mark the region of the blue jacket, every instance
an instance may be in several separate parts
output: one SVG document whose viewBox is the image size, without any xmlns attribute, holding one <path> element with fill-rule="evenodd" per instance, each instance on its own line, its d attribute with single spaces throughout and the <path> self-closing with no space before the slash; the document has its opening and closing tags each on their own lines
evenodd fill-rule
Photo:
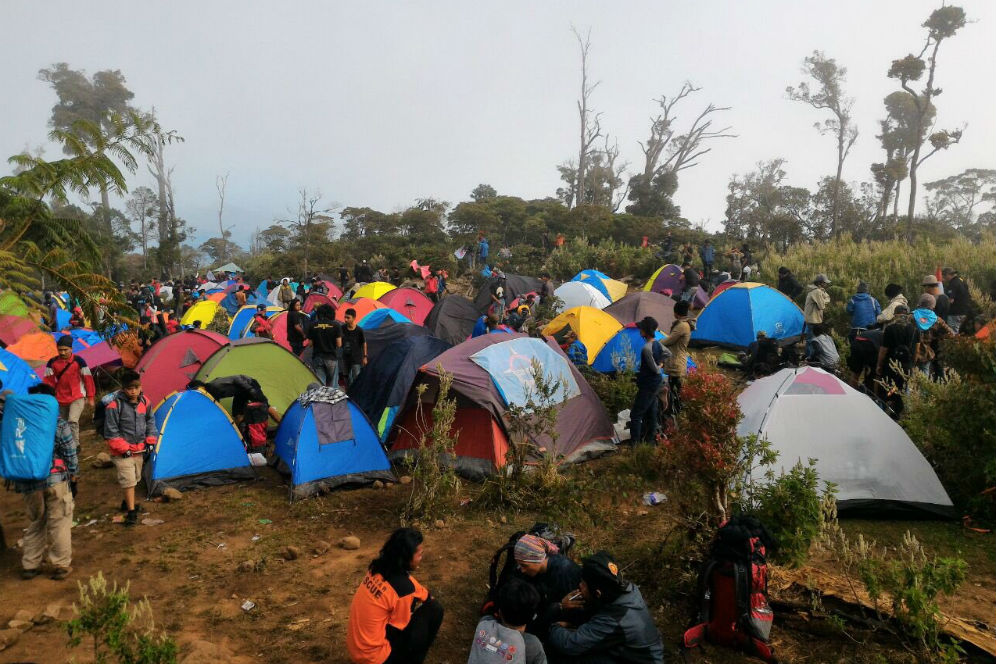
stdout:
<svg viewBox="0 0 996 664">
<path fill-rule="evenodd" d="M 714 263 L 714 247 L 710 246 L 704 246 L 700 248 L 699 253 L 703 263 L 707 263 L 710 264 Z"/>
<path fill-rule="evenodd" d="M 867 293 L 858 293 L 851 297 L 846 306 L 847 313 L 851 314 L 851 328 L 869 328 L 876 324 L 876 318 L 881 312 L 881 306 L 877 300 Z"/>
<path fill-rule="evenodd" d="M 478 251 L 479 255 L 482 259 L 486 259 L 489 254 L 489 242 L 485 239 L 481 240 L 478 246 Z"/>
</svg>

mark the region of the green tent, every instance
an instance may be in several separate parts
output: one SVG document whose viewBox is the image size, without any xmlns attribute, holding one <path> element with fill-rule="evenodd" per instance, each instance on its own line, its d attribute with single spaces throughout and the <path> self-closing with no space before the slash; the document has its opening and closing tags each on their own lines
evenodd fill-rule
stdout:
<svg viewBox="0 0 996 664">
<path fill-rule="evenodd" d="M 271 340 L 259 338 L 236 340 L 219 348 L 203 363 L 194 378 L 205 383 L 218 378 L 241 374 L 249 376 L 258 381 L 271 406 L 283 414 L 296 398 L 306 391 L 309 384 L 317 382 L 317 378 L 309 368 L 290 352 Z M 231 399 L 225 399 L 221 402 L 227 409 L 231 410 Z"/>
<path fill-rule="evenodd" d="M 0 293 L 0 315 L 10 315 L 24 318 L 28 316 L 28 308 L 24 301 L 13 291 L 8 290 Z"/>
</svg>

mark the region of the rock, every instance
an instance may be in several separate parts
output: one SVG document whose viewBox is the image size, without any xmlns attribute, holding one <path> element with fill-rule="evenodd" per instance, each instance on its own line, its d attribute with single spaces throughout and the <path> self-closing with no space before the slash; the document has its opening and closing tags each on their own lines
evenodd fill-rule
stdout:
<svg viewBox="0 0 996 664">
<path fill-rule="evenodd" d="M 66 605 L 59 603 L 50 603 L 45 609 L 42 615 L 46 619 L 42 622 L 65 622 L 73 619 L 76 615 L 75 609 L 70 605 Z"/>
<path fill-rule="evenodd" d="M 25 621 L 33 621 L 33 615 L 30 611 L 23 609 L 16 612 L 12 620 Z"/>
<path fill-rule="evenodd" d="M 507 518 L 505 515 L 501 515 L 500 518 L 500 522 L 503 524 L 507 524 Z"/>
<path fill-rule="evenodd" d="M 180 491 L 172 487 L 169 487 L 164 490 L 163 495 L 169 502 L 175 501 L 179 501 L 183 499 L 183 493 Z"/>
<path fill-rule="evenodd" d="M 329 542 L 325 541 L 319 541 L 313 549 L 313 553 L 317 556 L 323 555 L 329 551 L 330 547 Z"/>
<path fill-rule="evenodd" d="M 446 525 L 445 524 L 444 520 L 440 519 L 438 519 L 434 522 L 434 526 L 437 528 L 442 528 Z"/>
<path fill-rule="evenodd" d="M 30 620 L 10 620 L 7 625 L 9 629 L 17 630 L 19 632 L 26 632 L 34 627 L 34 623 Z"/>
<path fill-rule="evenodd" d="M 243 573 L 251 572 L 255 567 L 255 562 L 251 560 L 246 560 L 239 563 L 236 569 L 238 572 Z"/>
<path fill-rule="evenodd" d="M 179 664 L 201 664 L 205 662 L 210 662 L 213 664 L 229 664 L 232 660 L 232 652 L 226 647 L 202 640 L 196 640 L 184 646 L 183 651 L 184 653 L 179 660 Z"/>
<path fill-rule="evenodd" d="M 361 542 L 359 538 L 355 536 L 347 536 L 342 538 L 339 542 L 339 546 L 344 549 L 349 550 L 355 550 L 360 548 Z"/>
<path fill-rule="evenodd" d="M 0 630 L 0 650 L 3 650 L 17 642 L 20 636 L 21 632 L 15 629 L 8 629 L 4 630 Z"/>
<path fill-rule="evenodd" d="M 295 560 L 299 558 L 300 554 L 300 548 L 290 545 L 283 548 L 281 554 L 285 560 Z"/>
<path fill-rule="evenodd" d="M 405 485 L 409 484 L 413 481 L 411 476 L 404 475 L 406 476 L 401 476 L 399 480 L 400 484 Z"/>
<path fill-rule="evenodd" d="M 384 486 L 384 482 L 380 480 L 376 480 L 373 484 L 373 488 L 378 489 L 383 489 L 385 485 Z"/>
<path fill-rule="evenodd" d="M 92 467 L 100 469 L 109 467 L 113 465 L 113 463 L 109 454 L 105 452 L 100 452 L 92 462 Z"/>
</svg>

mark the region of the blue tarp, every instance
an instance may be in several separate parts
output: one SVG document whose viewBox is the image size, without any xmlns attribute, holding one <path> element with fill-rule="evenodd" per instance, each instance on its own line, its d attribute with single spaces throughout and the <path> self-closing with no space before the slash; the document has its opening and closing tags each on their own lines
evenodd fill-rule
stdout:
<svg viewBox="0 0 996 664">
<path fill-rule="evenodd" d="M 2 385 L 1 391 L 10 390 L 15 394 L 26 395 L 28 388 L 41 382 L 39 376 L 24 360 L 4 349 L 0 349 L 0 381 Z"/>
<path fill-rule="evenodd" d="M 537 360 L 542 368 L 547 383 L 562 381 L 566 391 L 562 389 L 558 393 L 557 404 L 580 394 L 580 390 L 564 357 L 556 352 L 540 339 L 520 337 L 491 345 L 473 354 L 470 358 L 473 362 L 487 371 L 506 404 L 511 405 L 525 406 L 528 399 L 535 389 L 535 383 L 532 374 L 532 360 Z"/>
<path fill-rule="evenodd" d="M 758 331 L 764 331 L 770 339 L 787 340 L 801 335 L 804 321 L 802 312 L 797 305 L 782 293 L 767 285 L 742 284 L 728 288 L 711 300 L 698 316 L 695 329 L 691 336 L 692 342 L 707 343 L 743 349 L 756 340 Z"/>
</svg>

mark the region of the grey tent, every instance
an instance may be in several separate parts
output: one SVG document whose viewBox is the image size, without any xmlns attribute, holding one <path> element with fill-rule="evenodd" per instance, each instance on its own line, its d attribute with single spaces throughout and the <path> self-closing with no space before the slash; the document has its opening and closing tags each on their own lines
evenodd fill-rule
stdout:
<svg viewBox="0 0 996 664">
<path fill-rule="evenodd" d="M 425 326 L 432 335 L 454 345 L 461 343 L 469 337 L 477 320 L 482 316 L 482 312 L 467 298 L 460 295 L 449 295 L 436 304 L 425 319 Z"/>
<path fill-rule="evenodd" d="M 775 470 L 786 472 L 799 461 L 814 459 L 821 480 L 837 485 L 838 508 L 841 514 L 896 515 L 926 514 L 947 517 L 952 516 L 952 503 L 932 468 L 902 428 L 884 413 L 873 400 L 827 372 L 813 367 L 786 368 L 754 382 L 739 395 L 738 401 L 744 417 L 737 429 L 739 435 L 756 435 L 769 441 L 779 454 Z"/>
<path fill-rule="evenodd" d="M 473 338 L 448 350 L 421 367 L 414 387 L 426 383 L 426 390 L 420 396 L 417 389 L 411 389 L 404 410 L 397 416 L 390 456 L 403 458 L 419 447 L 424 433 L 432 428 L 432 408 L 438 393 L 440 368 L 452 376 L 452 393 L 458 402 L 452 431 L 458 433 L 455 466 L 461 474 L 478 479 L 505 466 L 508 447 L 507 417 L 510 404 L 523 405 L 533 387 L 531 368 L 533 361 L 538 361 L 549 381 L 563 381 L 564 390 L 560 394 L 561 404 L 556 423 L 557 440 L 542 439 L 533 441 L 537 448 L 547 448 L 558 463 L 579 462 L 614 449 L 617 442 L 615 431 L 596 395 L 554 340 L 533 338 L 520 334 L 490 334 Z"/>
<path fill-rule="evenodd" d="M 675 319 L 673 311 L 675 300 L 661 293 L 641 291 L 628 294 L 603 309 L 604 312 L 610 314 L 624 326 L 639 321 L 648 316 L 656 318 L 660 330 L 667 333 Z"/>
<path fill-rule="evenodd" d="M 243 269 L 231 262 L 230 262 L 220 267 L 215 269 L 214 272 L 231 273 L 242 273 L 245 271 Z"/>
<path fill-rule="evenodd" d="M 510 304 L 513 300 L 532 292 L 539 293 L 543 284 L 538 278 L 519 275 L 507 274 L 504 279 L 505 301 Z M 491 294 L 491 285 L 495 279 L 489 278 L 480 289 L 475 299 L 474 303 L 483 314 L 492 305 Z"/>
</svg>

